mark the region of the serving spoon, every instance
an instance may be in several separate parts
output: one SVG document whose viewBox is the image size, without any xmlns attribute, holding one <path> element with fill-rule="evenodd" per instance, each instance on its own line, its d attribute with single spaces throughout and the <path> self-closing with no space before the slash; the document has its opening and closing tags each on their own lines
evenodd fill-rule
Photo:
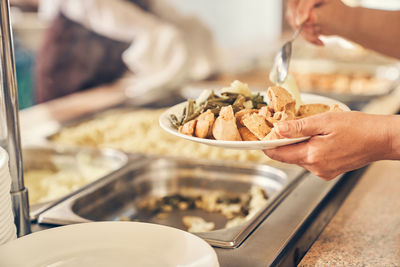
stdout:
<svg viewBox="0 0 400 267">
<path fill-rule="evenodd" d="M 292 43 L 298 36 L 301 31 L 303 25 L 301 25 L 294 33 L 290 39 L 285 43 L 275 57 L 273 66 L 270 72 L 270 80 L 275 84 L 282 84 L 285 80 L 288 74 L 289 65 L 291 57 L 292 49 Z"/>
</svg>

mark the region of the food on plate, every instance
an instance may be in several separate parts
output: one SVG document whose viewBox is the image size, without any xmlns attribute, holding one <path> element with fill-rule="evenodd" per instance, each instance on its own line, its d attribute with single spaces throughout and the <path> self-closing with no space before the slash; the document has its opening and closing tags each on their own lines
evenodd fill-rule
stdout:
<svg viewBox="0 0 400 267">
<path fill-rule="evenodd" d="M 266 140 L 276 140 L 280 138 L 280 137 L 276 132 L 274 128 L 273 128 L 269 134 L 267 134 L 267 136 L 263 139 Z"/>
<path fill-rule="evenodd" d="M 229 88 L 225 88 L 221 90 L 221 94 L 217 94 L 213 91 L 205 90 L 196 101 L 192 100 L 188 100 L 187 105 L 184 107 L 181 115 L 174 114 L 170 114 L 170 120 L 172 124 L 179 132 L 183 134 L 200 138 L 207 138 L 228 141 L 249 141 L 270 140 L 279 139 L 280 137 L 274 130 L 274 124 L 277 122 L 297 119 L 306 117 L 329 111 L 340 111 L 341 109 L 336 105 L 331 108 L 329 105 L 321 104 L 317 103 L 313 104 L 304 104 L 298 103 L 291 93 L 284 88 L 279 86 L 273 86 L 269 87 L 266 93 L 266 100 L 260 93 L 253 95 L 247 85 L 238 81 L 234 81 Z"/>
<path fill-rule="evenodd" d="M 285 89 L 283 87 L 277 86 L 273 86 L 268 89 L 267 93 L 269 101 L 268 104 L 272 109 L 274 112 L 278 112 L 286 110 L 289 110 L 295 112 L 295 101 L 291 94 Z"/>
<path fill-rule="evenodd" d="M 256 137 L 247 127 L 239 127 L 239 132 L 243 141 L 258 141 L 257 135 Z"/>
<path fill-rule="evenodd" d="M 212 127 L 212 136 L 219 140 L 236 141 L 240 141 L 242 140 L 238 129 L 236 123 L 236 119 L 234 115 L 232 106 L 225 106 L 227 107 L 222 107 L 219 113 L 219 115 L 215 121 L 214 125 Z M 180 132 L 184 133 L 181 129 Z M 186 126 L 184 124 L 182 127 Z M 201 136 L 196 136 L 199 137 Z"/>
<path fill-rule="evenodd" d="M 262 116 L 257 114 L 250 114 L 252 115 L 247 115 L 243 120 L 243 125 L 254 135 L 259 139 L 261 140 L 262 139 L 271 131 L 271 127 L 268 126 L 267 123 L 266 119 Z"/>
<path fill-rule="evenodd" d="M 298 110 L 297 115 L 300 117 L 306 117 L 314 115 L 325 112 L 330 110 L 330 106 L 323 104 L 309 104 L 305 105 L 301 105 Z"/>
<path fill-rule="evenodd" d="M 209 110 L 207 110 L 207 111 L 201 114 L 197 119 L 197 121 L 195 135 L 201 138 L 211 137 L 212 136 L 212 132 L 215 119 L 215 117 L 213 113 Z"/>
<path fill-rule="evenodd" d="M 195 134 L 195 129 L 197 122 L 197 120 L 191 120 L 186 123 L 181 127 L 180 132 L 187 135 L 193 135 L 194 132 Z"/>
<path fill-rule="evenodd" d="M 141 201 L 138 206 L 139 210 L 148 214 L 152 217 L 159 219 L 166 219 L 170 216 L 177 215 L 168 215 L 175 211 L 187 212 L 199 210 L 209 213 L 211 218 L 213 214 L 219 214 L 224 216 L 226 220 L 225 228 L 236 226 L 248 220 L 263 208 L 267 204 L 268 197 L 264 189 L 258 186 L 252 186 L 248 193 L 236 194 L 223 191 L 216 191 L 209 193 L 192 192 L 189 190 L 185 190 L 185 193 L 179 193 L 158 198 L 152 198 Z M 182 222 L 189 232 L 207 232 L 215 229 L 215 222 L 207 221 L 203 218 L 199 216 L 194 216 L 189 213 L 182 216 Z"/>
</svg>

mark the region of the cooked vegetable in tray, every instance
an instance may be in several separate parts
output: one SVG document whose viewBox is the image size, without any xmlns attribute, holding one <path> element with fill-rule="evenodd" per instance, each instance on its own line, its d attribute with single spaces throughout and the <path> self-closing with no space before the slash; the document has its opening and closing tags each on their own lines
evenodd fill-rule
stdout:
<svg viewBox="0 0 400 267">
<path fill-rule="evenodd" d="M 225 217 L 227 221 L 224 228 L 228 228 L 236 226 L 246 221 L 256 214 L 256 213 L 267 204 L 268 197 L 265 191 L 261 188 L 257 186 L 252 186 L 248 193 L 244 194 L 234 194 L 223 191 L 217 191 L 207 194 L 200 194 L 192 192 L 187 192 L 183 194 L 168 195 L 160 198 L 150 198 L 139 203 L 139 209 L 150 214 L 148 216 L 154 216 L 160 219 L 166 219 L 174 211 L 180 211 L 201 210 L 208 213 L 218 213 Z M 187 214 L 182 217 L 182 222 L 189 232 L 208 232 L 215 229 L 215 223 L 211 221 L 209 222 L 199 216 L 192 216 Z M 128 217 L 124 219 L 130 220 Z"/>
</svg>

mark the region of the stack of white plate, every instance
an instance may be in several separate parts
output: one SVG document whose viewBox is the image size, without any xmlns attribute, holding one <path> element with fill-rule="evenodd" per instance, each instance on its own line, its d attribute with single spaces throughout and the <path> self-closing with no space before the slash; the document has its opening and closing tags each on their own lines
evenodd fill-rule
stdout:
<svg viewBox="0 0 400 267">
<path fill-rule="evenodd" d="M 10 192 L 11 188 L 11 179 L 9 170 L 8 165 L 8 154 L 4 149 L 0 147 L 0 245 L 4 244 L 12 240 L 16 239 L 16 228 L 14 222 L 14 218 L 12 209 L 12 205 Z"/>
</svg>

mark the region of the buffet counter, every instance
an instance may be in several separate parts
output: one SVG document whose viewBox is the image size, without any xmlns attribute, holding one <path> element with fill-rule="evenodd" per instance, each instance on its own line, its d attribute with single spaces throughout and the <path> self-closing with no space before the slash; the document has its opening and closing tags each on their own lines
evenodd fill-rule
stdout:
<svg viewBox="0 0 400 267">
<path fill-rule="evenodd" d="M 366 171 L 356 172 L 359 177 L 350 176 L 346 182 L 346 175 L 340 181 L 343 186 L 344 190 L 351 191 L 333 218 L 305 255 L 299 265 L 303 266 L 350 265 L 398 265 L 400 261 L 399 255 L 400 245 L 398 241 L 400 234 L 399 224 L 400 196 L 399 192 L 400 184 L 400 162 L 385 161 L 372 164 Z M 125 97 L 123 92 L 117 84 L 92 89 L 88 91 L 76 93 L 63 98 L 22 110 L 20 114 L 21 128 L 21 133 L 23 145 L 36 145 L 44 140 L 43 138 L 55 132 L 63 124 L 77 117 L 113 106 L 124 101 Z M 250 266 L 264 266 L 266 262 L 272 263 L 272 256 L 268 256 L 273 247 L 262 247 L 263 241 L 268 240 L 274 241 L 280 239 L 284 242 L 296 241 L 311 244 L 316 236 L 311 234 L 311 240 L 304 241 L 308 236 L 294 238 L 283 231 L 271 231 L 270 225 L 289 224 L 294 224 L 299 208 L 292 205 L 313 196 L 318 200 L 311 203 L 309 207 L 304 204 L 304 213 L 311 213 L 317 207 L 326 207 L 333 215 L 337 208 L 330 208 L 329 203 L 322 203 L 326 198 L 323 192 L 313 192 L 308 195 L 300 195 L 296 188 L 288 198 L 279 205 L 280 214 L 286 214 L 286 221 L 280 217 L 274 216 L 257 229 L 242 246 L 238 248 L 236 253 L 226 249 L 216 249 L 222 266 L 239 266 L 243 264 Z M 398 112 L 400 105 L 400 87 L 389 95 L 371 102 L 363 110 L 370 113 L 392 114 Z M 285 257 L 279 264 L 299 262 L 309 245 L 305 245 L 300 250 L 295 243 L 286 251 L 280 251 L 281 247 L 276 246 L 276 253 L 290 255 L 290 259 Z M 328 192 L 337 185 L 336 181 L 330 182 L 324 182 L 314 176 L 300 183 L 298 187 L 304 190 L 311 190 L 317 185 Z M 309 223 L 312 232 L 317 233 L 324 227 L 331 217 L 325 214 L 321 210 L 318 225 Z M 339 207 L 345 195 L 335 200 L 335 196 L 330 196 L 332 202 L 337 202 Z M 309 230 L 295 229 L 300 233 L 308 233 Z M 299 215 L 298 220 L 300 221 L 305 217 Z M 34 224 L 34 230 L 41 230 Z M 340 189 L 336 194 L 341 195 Z M 315 214 L 306 218 L 312 218 Z M 292 240 L 284 240 L 290 237 Z"/>
<path fill-rule="evenodd" d="M 400 262 L 400 245 L 399 241 L 400 235 L 400 212 L 400 161 L 382 161 L 372 163 L 324 230 L 301 261 L 299 266 L 398 266 Z M 378 114 L 396 114 L 400 108 L 400 87 L 390 95 L 374 100 L 362 110 L 366 112 Z"/>
<path fill-rule="evenodd" d="M 301 261 L 299 266 L 398 266 L 400 262 L 400 245 L 399 241 L 400 235 L 400 211 L 400 161 L 380 161 L 371 165 L 362 177 L 324 230 Z"/>
</svg>

